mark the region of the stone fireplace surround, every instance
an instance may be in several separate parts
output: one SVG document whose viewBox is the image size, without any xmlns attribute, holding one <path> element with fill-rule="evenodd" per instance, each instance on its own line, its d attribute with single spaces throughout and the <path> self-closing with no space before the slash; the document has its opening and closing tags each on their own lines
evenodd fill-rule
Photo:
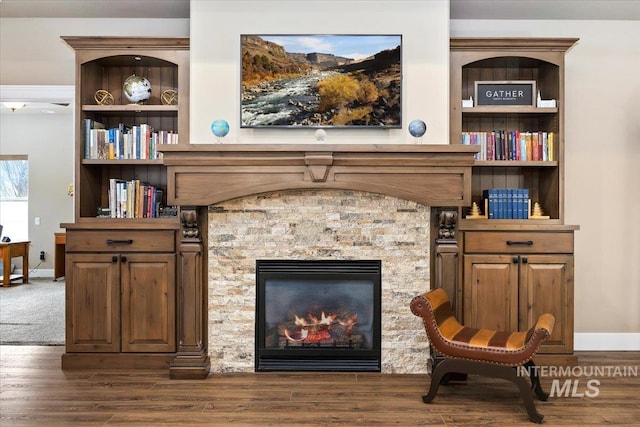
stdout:
<svg viewBox="0 0 640 427">
<path fill-rule="evenodd" d="M 225 258 L 221 240 L 240 241 L 238 223 L 224 233 L 217 232 L 226 223 L 215 215 L 229 210 L 248 211 L 245 204 L 270 199 L 277 202 L 268 208 L 279 211 L 287 197 L 303 195 L 308 190 L 317 192 L 313 198 L 320 200 L 327 195 L 333 204 L 357 204 L 357 200 L 371 200 L 371 205 L 362 207 L 349 218 L 347 211 L 327 210 L 329 217 L 346 217 L 347 230 L 353 229 L 358 217 L 371 211 L 374 206 L 387 206 L 387 212 L 400 213 L 406 208 L 426 213 L 427 221 L 417 226 L 429 228 L 429 207 L 447 207 L 470 205 L 471 168 L 476 147 L 459 145 L 357 144 L 322 145 L 220 144 L 194 144 L 190 145 L 169 145 L 161 147 L 168 176 L 168 203 L 181 206 L 182 235 L 178 247 L 177 354 L 170 367 L 171 378 L 206 378 L 212 365 L 216 372 L 244 370 L 253 365 L 253 355 L 232 348 L 216 347 L 226 336 L 220 318 L 224 307 L 235 307 L 228 315 L 233 318 L 240 316 L 255 304 L 255 297 L 230 304 L 229 296 L 246 293 L 243 283 L 251 275 L 251 286 L 255 286 L 255 276 L 233 258 Z M 410 326 L 400 325 L 387 332 L 387 339 L 383 336 L 383 372 L 422 372 L 426 370 L 426 358 L 406 370 L 399 367 L 414 353 L 423 353 L 427 343 L 416 339 L 415 320 Z M 415 287 L 403 289 L 394 305 L 407 307 L 411 297 L 428 289 L 430 237 L 424 235 L 424 257 L 420 262 L 415 258 L 408 263 L 419 270 L 402 281 L 415 283 Z M 286 216 L 269 226 L 269 235 L 284 238 L 293 256 L 318 256 L 308 252 L 307 242 L 301 250 L 286 241 L 289 230 L 283 221 Z M 225 286 L 226 276 L 216 276 L 220 262 L 239 267 Z M 310 197 L 301 197 L 296 205 L 285 216 L 307 205 Z M 353 249 L 336 256 L 360 257 L 360 251 Z M 385 262 L 391 265 L 404 263 L 399 256 Z M 408 234 L 414 222 L 410 219 L 401 232 Z M 384 254 L 398 248 L 380 245 Z M 228 294 L 217 300 L 217 293 L 226 288 Z M 316 231 L 306 234 L 305 240 L 318 235 Z M 380 216 L 378 224 L 392 221 Z M 385 302 L 383 293 L 383 322 L 385 322 Z M 387 291 L 393 293 L 395 284 L 390 284 Z M 243 329 L 253 321 L 244 319 Z M 251 264 L 258 258 L 253 250 Z M 402 227 L 392 226 L 393 234 Z M 400 314 L 387 314 L 389 320 Z M 303 229 L 307 220 L 298 222 Z M 383 259 L 383 283 L 385 265 Z"/>
<path fill-rule="evenodd" d="M 208 280 L 209 352 L 212 372 L 254 372 L 254 333 L 256 292 L 255 277 L 255 261 L 259 259 L 338 260 L 378 259 L 382 261 L 382 373 L 427 373 L 427 344 L 425 334 L 416 334 L 422 327 L 420 320 L 410 313 L 408 304 L 414 296 L 429 289 L 429 246 L 430 208 L 417 203 L 378 194 L 344 190 L 289 190 L 245 197 L 213 205 L 209 208 L 208 251 L 209 259 Z"/>
</svg>

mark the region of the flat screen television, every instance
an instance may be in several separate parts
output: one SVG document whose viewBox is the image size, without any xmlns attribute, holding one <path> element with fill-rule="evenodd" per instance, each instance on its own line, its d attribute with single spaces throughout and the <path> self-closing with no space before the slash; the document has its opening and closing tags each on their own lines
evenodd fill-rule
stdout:
<svg viewBox="0 0 640 427">
<path fill-rule="evenodd" d="M 241 35 L 241 113 L 240 122 L 242 128 L 335 128 L 402 128 L 402 35 Z"/>
</svg>

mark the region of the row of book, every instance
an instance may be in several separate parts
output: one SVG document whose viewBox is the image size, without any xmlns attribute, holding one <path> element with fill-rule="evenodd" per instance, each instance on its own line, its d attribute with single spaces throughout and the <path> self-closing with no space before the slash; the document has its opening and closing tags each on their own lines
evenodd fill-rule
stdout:
<svg viewBox="0 0 640 427">
<path fill-rule="evenodd" d="M 162 202 L 163 190 L 139 180 L 133 180 L 109 179 L 109 214 L 111 218 L 155 218 L 160 216 L 160 207 Z"/>
<path fill-rule="evenodd" d="M 481 148 L 480 152 L 476 154 L 476 160 L 505 160 L 528 161 L 555 161 L 554 146 L 557 142 L 557 135 L 553 132 L 539 131 L 535 132 L 514 130 L 509 131 L 505 130 L 495 130 L 488 132 L 462 132 L 461 140 L 462 144 L 469 145 L 479 145 Z"/>
<path fill-rule="evenodd" d="M 483 198 L 488 201 L 486 214 L 488 219 L 529 219 L 529 189 L 495 188 L 489 189 L 483 191 Z"/>
<path fill-rule="evenodd" d="M 87 118 L 85 122 L 85 159 L 101 159 L 105 160 L 128 159 L 158 159 L 160 154 L 156 151 L 157 144 L 178 144 L 178 134 L 171 131 L 156 131 L 147 124 L 130 126 L 120 123 L 117 127 L 107 128 L 103 123 Z"/>
</svg>

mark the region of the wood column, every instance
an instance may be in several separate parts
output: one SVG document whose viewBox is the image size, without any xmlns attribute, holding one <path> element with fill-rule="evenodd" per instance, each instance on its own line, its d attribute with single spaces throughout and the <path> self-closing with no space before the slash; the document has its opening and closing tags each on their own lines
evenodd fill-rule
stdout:
<svg viewBox="0 0 640 427">
<path fill-rule="evenodd" d="M 458 282 L 459 258 L 459 247 L 456 237 L 457 215 L 456 211 L 443 210 L 438 214 L 439 226 L 438 235 L 435 241 L 435 278 L 434 288 L 441 288 L 445 290 L 449 296 L 451 302 L 454 315 L 460 320 L 462 314 L 460 300 L 460 294 L 461 290 Z"/>
<path fill-rule="evenodd" d="M 459 255 L 460 251 L 456 237 L 456 233 L 458 217 L 457 211 L 449 210 L 441 210 L 438 215 L 438 231 L 434 247 L 435 258 L 434 267 L 434 282 L 432 287 L 444 289 L 447 293 L 451 302 L 453 313 L 458 321 L 462 321 L 461 291 L 458 278 L 459 264 Z M 432 355 L 432 369 L 446 359 L 443 355 L 439 353 L 431 345 Z M 466 381 L 466 374 L 453 373 L 448 375 L 450 380 L 462 381 Z"/>
<path fill-rule="evenodd" d="M 178 343 L 177 354 L 170 366 L 170 379 L 202 379 L 207 377 L 210 369 L 210 360 L 207 347 L 207 300 L 206 283 L 203 279 L 203 273 L 206 267 L 204 249 L 200 228 L 198 209 L 194 207 L 186 207 L 181 209 L 181 228 L 182 236 L 178 247 L 177 300 L 177 333 Z"/>
</svg>

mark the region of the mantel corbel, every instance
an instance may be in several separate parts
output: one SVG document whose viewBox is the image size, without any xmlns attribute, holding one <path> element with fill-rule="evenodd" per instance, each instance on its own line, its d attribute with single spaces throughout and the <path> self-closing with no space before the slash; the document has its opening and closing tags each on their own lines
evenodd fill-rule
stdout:
<svg viewBox="0 0 640 427">
<path fill-rule="evenodd" d="M 312 182 L 326 182 L 330 168 L 334 160 L 332 152 L 309 152 L 304 155 L 305 162 Z"/>
</svg>

